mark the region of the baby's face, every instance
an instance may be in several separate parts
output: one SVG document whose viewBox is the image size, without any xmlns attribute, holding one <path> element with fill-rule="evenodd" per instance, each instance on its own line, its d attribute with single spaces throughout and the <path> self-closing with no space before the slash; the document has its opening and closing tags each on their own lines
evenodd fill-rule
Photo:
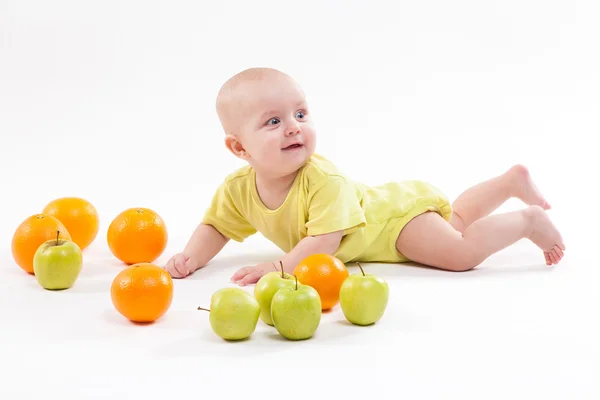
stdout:
<svg viewBox="0 0 600 400">
<path fill-rule="evenodd" d="M 301 167 L 313 154 L 316 142 L 315 131 L 304 94 L 295 82 L 284 77 L 273 77 L 275 78 L 256 82 L 249 82 L 243 95 L 238 112 L 238 119 L 239 138 L 248 155 L 246 159 L 257 170 L 270 175 L 284 175 L 292 173 Z"/>
</svg>

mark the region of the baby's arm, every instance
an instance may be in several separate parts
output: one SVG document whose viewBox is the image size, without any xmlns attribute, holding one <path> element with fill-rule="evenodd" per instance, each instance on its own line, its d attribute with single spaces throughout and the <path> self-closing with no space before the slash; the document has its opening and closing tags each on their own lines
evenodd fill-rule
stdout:
<svg viewBox="0 0 600 400">
<path fill-rule="evenodd" d="M 336 252 L 339 247 L 343 235 L 343 231 L 337 231 L 335 232 L 313 236 L 308 236 L 302 239 L 291 251 L 281 258 L 282 263 L 286 272 L 291 273 L 299 263 L 307 257 L 313 254 L 332 254 Z"/>
<path fill-rule="evenodd" d="M 212 226 L 207 224 L 201 223 L 194 231 L 183 251 L 170 259 L 165 268 L 174 278 L 183 278 L 200 268 L 203 267 L 219 253 L 229 240 Z"/>
<path fill-rule="evenodd" d="M 315 254 L 333 254 L 338 249 L 343 235 L 343 230 L 330 233 L 305 237 L 288 253 L 278 260 L 274 262 L 264 263 L 252 266 L 246 266 L 236 272 L 232 277 L 232 281 L 242 286 L 249 284 L 255 283 L 265 274 L 274 270 L 274 264 L 279 268 L 279 261 L 281 261 L 286 272 L 293 273 L 297 264 L 310 255 Z"/>
</svg>

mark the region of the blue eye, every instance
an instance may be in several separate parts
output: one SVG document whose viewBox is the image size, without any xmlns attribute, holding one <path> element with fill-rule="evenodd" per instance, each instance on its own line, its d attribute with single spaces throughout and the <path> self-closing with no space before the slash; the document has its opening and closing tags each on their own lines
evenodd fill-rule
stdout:
<svg viewBox="0 0 600 400">
<path fill-rule="evenodd" d="M 274 125 L 280 122 L 278 118 L 273 118 L 268 121 L 267 122 L 268 125 Z"/>
<path fill-rule="evenodd" d="M 296 113 L 296 118 L 301 119 L 305 117 L 305 113 L 302 111 L 300 111 Z"/>
</svg>

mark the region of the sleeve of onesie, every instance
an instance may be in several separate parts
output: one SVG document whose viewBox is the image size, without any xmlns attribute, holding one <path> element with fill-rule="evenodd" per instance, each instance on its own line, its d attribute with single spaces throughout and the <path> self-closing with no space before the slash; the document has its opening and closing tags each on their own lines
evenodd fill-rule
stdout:
<svg viewBox="0 0 600 400">
<path fill-rule="evenodd" d="M 256 229 L 245 219 L 236 206 L 226 182 L 220 185 L 213 197 L 210 205 L 204 215 L 202 222 L 212 226 L 225 236 L 238 242 L 242 242 L 248 237 L 257 232 Z"/>
<path fill-rule="evenodd" d="M 355 187 L 346 178 L 339 176 L 327 176 L 319 181 L 309 193 L 308 219 L 305 225 L 307 229 L 307 234 L 311 236 L 329 233 L 342 230 L 346 235 L 366 225 L 366 220 L 364 212 L 357 195 Z"/>
</svg>

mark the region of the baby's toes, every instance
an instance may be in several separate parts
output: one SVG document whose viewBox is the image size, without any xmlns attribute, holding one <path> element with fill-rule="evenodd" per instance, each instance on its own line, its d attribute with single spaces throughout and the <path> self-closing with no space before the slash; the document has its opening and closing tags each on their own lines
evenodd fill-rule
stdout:
<svg viewBox="0 0 600 400">
<path fill-rule="evenodd" d="M 552 259 L 552 264 L 557 264 L 558 262 L 558 260 L 554 252 L 552 251 L 554 250 L 550 250 L 549 253 L 551 261 Z"/>
<path fill-rule="evenodd" d="M 546 261 L 546 265 L 550 265 L 552 264 L 552 260 L 551 260 L 549 252 L 544 252 L 544 256 Z"/>
<path fill-rule="evenodd" d="M 557 261 L 557 262 L 561 260 L 564 254 L 560 248 L 556 246 L 554 246 L 552 250 L 552 252 Z"/>
<path fill-rule="evenodd" d="M 564 256 L 564 253 L 562 249 L 558 246 L 555 246 L 554 249 L 556 253 L 557 253 L 561 260 Z"/>
</svg>

